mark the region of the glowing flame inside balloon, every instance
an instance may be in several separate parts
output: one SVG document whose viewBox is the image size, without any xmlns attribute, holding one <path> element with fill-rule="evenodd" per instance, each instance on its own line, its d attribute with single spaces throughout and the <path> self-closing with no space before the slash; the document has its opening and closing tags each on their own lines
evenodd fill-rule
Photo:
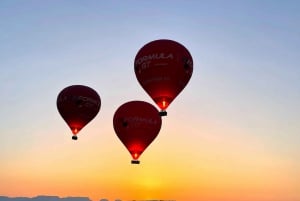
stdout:
<svg viewBox="0 0 300 201">
<path fill-rule="evenodd" d="M 154 98 L 154 100 L 158 107 L 163 111 L 165 111 L 168 107 L 170 102 L 172 101 L 171 98 L 166 97 L 162 97 L 161 96 Z"/>
<path fill-rule="evenodd" d="M 139 158 L 139 154 L 138 153 L 134 153 L 133 155 L 133 159 L 137 160 Z"/>
<path fill-rule="evenodd" d="M 163 99 L 162 104 L 163 108 L 167 107 L 166 106 L 166 101 L 164 100 Z"/>
<path fill-rule="evenodd" d="M 72 129 L 72 133 L 75 134 L 79 133 L 78 132 L 78 130 L 79 129 L 76 128 Z"/>
</svg>

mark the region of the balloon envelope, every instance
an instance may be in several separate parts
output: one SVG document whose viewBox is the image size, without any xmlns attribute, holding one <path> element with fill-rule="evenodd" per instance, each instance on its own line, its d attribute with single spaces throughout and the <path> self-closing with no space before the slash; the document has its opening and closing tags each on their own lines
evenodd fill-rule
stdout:
<svg viewBox="0 0 300 201">
<path fill-rule="evenodd" d="M 193 60 L 191 55 L 187 49 L 182 45 L 175 41 L 164 39 L 156 40 L 149 43 L 142 47 L 138 52 L 135 58 L 134 67 L 136 77 L 138 81 L 142 87 L 154 101 L 158 106 L 161 110 L 165 110 L 176 97 L 185 87 L 189 81 L 192 75 L 193 69 Z"/>
<path fill-rule="evenodd" d="M 57 98 L 57 108 L 60 114 L 70 128 L 72 132 L 75 137 L 72 139 L 77 139 L 76 136 L 80 130 L 90 122 L 98 113 L 101 105 L 101 101 L 100 97 L 96 91 L 89 87 L 81 85 L 73 85 L 65 88 L 60 92 Z"/>
<path fill-rule="evenodd" d="M 137 161 L 137 160 L 144 151 L 151 143 L 157 136 L 160 130 L 162 122 L 161 118 L 158 111 L 154 106 L 149 103 L 142 101 L 130 101 L 120 106 L 116 111 L 113 118 L 113 123 L 114 129 L 118 137 L 128 150 L 133 158 L 133 162 Z"/>
</svg>

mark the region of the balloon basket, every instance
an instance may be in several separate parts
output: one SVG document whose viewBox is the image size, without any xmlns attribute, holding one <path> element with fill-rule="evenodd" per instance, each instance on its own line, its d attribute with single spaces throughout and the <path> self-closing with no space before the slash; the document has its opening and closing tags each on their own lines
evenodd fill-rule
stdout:
<svg viewBox="0 0 300 201">
<path fill-rule="evenodd" d="M 131 164 L 140 164 L 140 161 L 138 160 L 131 160 Z"/>
<path fill-rule="evenodd" d="M 75 135 L 73 135 L 72 138 L 73 140 L 77 140 L 79 138 Z"/>
<path fill-rule="evenodd" d="M 167 116 L 167 111 L 162 110 L 162 111 L 159 112 L 159 115 L 162 116 Z"/>
</svg>

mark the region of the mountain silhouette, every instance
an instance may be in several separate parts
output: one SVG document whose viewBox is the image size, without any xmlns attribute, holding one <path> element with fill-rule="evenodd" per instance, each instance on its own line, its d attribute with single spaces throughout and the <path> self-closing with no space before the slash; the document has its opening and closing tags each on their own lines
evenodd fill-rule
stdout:
<svg viewBox="0 0 300 201">
<path fill-rule="evenodd" d="M 31 197 L 33 198 L 27 197 L 14 197 L 0 196 L 0 201 L 92 201 L 87 197 L 63 197 L 61 198 L 57 196 L 51 196 L 39 195 L 41 196 Z"/>
</svg>

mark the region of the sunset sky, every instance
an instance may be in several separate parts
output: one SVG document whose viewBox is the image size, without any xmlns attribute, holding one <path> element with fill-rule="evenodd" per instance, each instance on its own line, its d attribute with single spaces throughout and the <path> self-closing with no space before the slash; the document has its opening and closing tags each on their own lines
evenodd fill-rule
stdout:
<svg viewBox="0 0 300 201">
<path fill-rule="evenodd" d="M 292 0 L 199 1 L 155 0 L 151 1 L 51 0 L 0 0 L 0 195 L 33 197 L 39 195 L 76 196 L 88 196 L 94 201 L 106 198 L 110 200 L 165 199 L 180 201 L 300 201 L 300 11 L 300 1 Z M 135 55 L 142 46 L 155 39 L 169 39 L 181 42 L 190 52 L 194 61 L 194 70 L 190 82 L 168 108 L 168 116 L 164 117 L 159 135 L 140 157 L 141 165 L 132 165 L 130 154 L 116 136 L 112 122 L 114 113 L 119 106 L 131 100 L 141 100 L 155 104 L 139 84 L 135 76 L 133 66 Z M 57 111 L 56 100 L 58 94 L 63 88 L 75 84 L 89 85 L 99 93 L 102 102 L 100 113 L 79 133 L 77 142 L 71 139 L 72 133 Z"/>
</svg>

